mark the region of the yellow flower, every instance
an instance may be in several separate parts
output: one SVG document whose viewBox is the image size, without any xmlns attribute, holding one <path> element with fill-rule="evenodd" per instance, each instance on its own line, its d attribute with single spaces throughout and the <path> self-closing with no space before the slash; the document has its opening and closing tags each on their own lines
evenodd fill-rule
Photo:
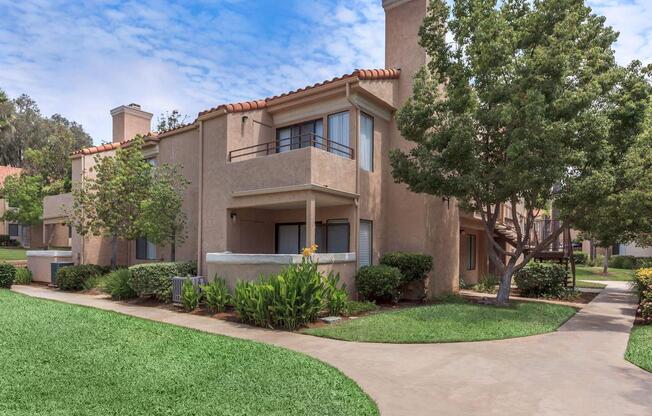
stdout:
<svg viewBox="0 0 652 416">
<path fill-rule="evenodd" d="M 314 244 L 309 247 L 304 248 L 302 251 L 302 255 L 305 257 L 309 257 L 314 254 L 317 250 L 318 246 L 315 244 Z"/>
<path fill-rule="evenodd" d="M 312 254 L 310 248 L 304 248 L 302 252 L 302 254 L 304 257 L 308 257 Z"/>
</svg>

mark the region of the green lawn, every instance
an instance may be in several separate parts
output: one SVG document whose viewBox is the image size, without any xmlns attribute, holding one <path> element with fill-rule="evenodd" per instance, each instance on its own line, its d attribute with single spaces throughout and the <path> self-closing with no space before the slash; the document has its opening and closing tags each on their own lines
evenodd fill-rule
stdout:
<svg viewBox="0 0 652 416">
<path fill-rule="evenodd" d="M 0 248 L 0 261 L 19 260 L 26 260 L 26 250 L 23 248 L 6 248 L 2 247 L 4 248 Z"/>
<path fill-rule="evenodd" d="M 330 326 L 308 329 L 303 332 L 313 335 L 351 341 L 399 343 L 429 343 L 490 340 L 526 336 L 553 331 L 575 314 L 576 310 L 570 307 L 536 302 L 515 302 L 509 307 L 499 307 L 471 303 L 463 300 L 454 300 L 429 306 L 416 307 L 375 314 Z"/>
<path fill-rule="evenodd" d="M 652 372 L 652 325 L 646 325 L 642 326 L 635 326 L 631 333 L 627 350 L 625 355 L 627 360 L 640 367 L 648 371 Z"/>
<path fill-rule="evenodd" d="M 31 298 L 0 289 L 0 415 L 252 415 L 378 415 L 377 407 L 358 386 L 335 369 L 310 357 L 273 346 L 215 335 L 98 310 Z"/>
<path fill-rule="evenodd" d="M 577 280 L 576 283 L 576 287 L 579 288 L 590 288 L 603 289 L 608 285 L 604 284 L 591 282 L 579 280 Z"/>
<path fill-rule="evenodd" d="M 602 267 L 577 266 L 576 271 L 576 280 L 598 280 L 627 281 L 632 280 L 634 270 L 609 268 L 607 277 L 602 272 Z"/>
</svg>

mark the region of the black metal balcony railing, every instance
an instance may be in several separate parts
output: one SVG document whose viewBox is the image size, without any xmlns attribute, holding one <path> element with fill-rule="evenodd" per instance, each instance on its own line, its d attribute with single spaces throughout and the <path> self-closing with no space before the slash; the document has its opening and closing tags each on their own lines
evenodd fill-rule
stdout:
<svg viewBox="0 0 652 416">
<path fill-rule="evenodd" d="M 354 160 L 354 149 L 345 145 L 317 135 L 313 133 L 306 133 L 300 135 L 258 144 L 229 151 L 228 158 L 229 161 L 248 156 L 254 156 L 275 154 L 302 148 L 313 147 L 341 156 Z"/>
</svg>

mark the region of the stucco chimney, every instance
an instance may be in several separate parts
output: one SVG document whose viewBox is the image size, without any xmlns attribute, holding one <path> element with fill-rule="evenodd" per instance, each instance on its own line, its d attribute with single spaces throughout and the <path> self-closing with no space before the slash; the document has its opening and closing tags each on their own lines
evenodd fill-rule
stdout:
<svg viewBox="0 0 652 416">
<path fill-rule="evenodd" d="M 418 44 L 419 40 L 418 33 L 420 27 L 426 14 L 428 0 L 383 0 L 383 7 L 385 11 L 385 68 L 401 68 L 401 73 L 399 84 L 399 100 L 402 104 L 412 93 L 412 80 L 414 75 L 426 62 L 426 54 L 424 49 Z"/>
<path fill-rule="evenodd" d="M 153 114 L 142 110 L 139 104 L 132 103 L 128 105 L 123 105 L 115 108 L 110 111 L 113 119 L 113 142 L 119 142 L 128 139 L 132 139 L 138 134 L 145 135 L 151 131 L 151 121 Z"/>
</svg>

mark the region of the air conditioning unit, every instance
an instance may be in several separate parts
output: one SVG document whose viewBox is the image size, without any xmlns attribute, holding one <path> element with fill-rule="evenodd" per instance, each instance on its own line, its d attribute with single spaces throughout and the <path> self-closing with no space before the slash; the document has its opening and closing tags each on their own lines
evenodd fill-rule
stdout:
<svg viewBox="0 0 652 416">
<path fill-rule="evenodd" d="M 71 262 L 52 262 L 54 263 L 50 263 L 51 269 L 51 282 L 49 286 L 52 287 L 57 287 L 57 283 L 56 276 L 59 269 L 63 267 L 72 266 L 75 264 Z"/>
<path fill-rule="evenodd" d="M 172 300 L 173 304 L 181 304 L 182 292 L 182 288 L 185 280 L 190 279 L 192 283 L 196 290 L 201 290 L 199 285 L 204 285 L 208 282 L 201 276 L 196 276 L 192 277 L 172 277 Z"/>
</svg>

